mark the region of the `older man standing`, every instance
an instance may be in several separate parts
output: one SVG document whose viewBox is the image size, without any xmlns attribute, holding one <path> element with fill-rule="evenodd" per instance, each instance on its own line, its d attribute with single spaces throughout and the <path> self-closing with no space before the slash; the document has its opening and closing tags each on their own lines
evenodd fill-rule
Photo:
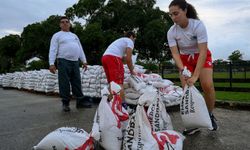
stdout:
<svg viewBox="0 0 250 150">
<path fill-rule="evenodd" d="M 70 86 L 71 84 L 73 96 L 76 96 L 76 108 L 87 107 L 91 107 L 90 101 L 84 96 L 82 92 L 81 85 L 79 65 L 79 59 L 83 62 L 83 67 L 86 71 L 87 67 L 87 63 L 86 58 L 79 39 L 74 33 L 70 32 L 70 23 L 69 19 L 65 16 L 60 18 L 60 25 L 61 31 L 54 34 L 51 40 L 49 54 L 49 62 L 50 66 L 49 69 L 52 74 L 56 72 L 55 60 L 57 59 L 58 75 L 59 89 L 59 93 L 62 100 L 63 112 L 69 112 L 70 110 L 69 103 L 70 105 Z"/>
</svg>

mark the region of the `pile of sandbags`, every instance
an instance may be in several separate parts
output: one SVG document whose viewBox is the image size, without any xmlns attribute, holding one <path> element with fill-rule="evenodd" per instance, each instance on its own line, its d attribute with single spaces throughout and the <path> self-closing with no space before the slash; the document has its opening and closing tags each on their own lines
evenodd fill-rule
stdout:
<svg viewBox="0 0 250 150">
<path fill-rule="evenodd" d="M 136 105 L 139 98 L 143 94 L 145 90 L 157 90 L 161 93 L 162 99 L 166 106 L 178 105 L 180 102 L 180 98 L 182 94 L 182 90 L 180 87 L 176 86 L 170 80 L 162 79 L 161 75 L 155 74 L 145 74 L 146 69 L 139 65 L 134 65 L 137 76 L 131 76 L 127 65 L 124 65 L 124 72 L 125 81 L 124 79 L 125 101 L 129 104 Z M 48 69 L 42 69 L 40 70 L 21 72 L 8 73 L 1 76 L 1 85 L 4 87 L 10 87 L 35 91 L 47 93 L 59 93 L 58 78 L 57 72 L 54 74 L 50 73 Z M 108 86 L 108 84 L 105 73 L 102 66 L 95 65 L 93 66 L 88 66 L 88 69 L 86 71 L 80 68 L 81 80 L 82 90 L 85 95 L 90 97 L 99 98 L 101 97 L 101 89 L 106 86 Z"/>
</svg>

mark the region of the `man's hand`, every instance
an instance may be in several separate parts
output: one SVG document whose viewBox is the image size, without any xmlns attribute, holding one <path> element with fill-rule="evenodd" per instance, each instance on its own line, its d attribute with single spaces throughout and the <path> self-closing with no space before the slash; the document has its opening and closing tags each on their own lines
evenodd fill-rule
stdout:
<svg viewBox="0 0 250 150">
<path fill-rule="evenodd" d="M 134 71 L 130 71 L 130 74 L 133 75 L 137 75 L 137 73 L 133 70 Z"/>
<path fill-rule="evenodd" d="M 55 74 L 56 73 L 56 69 L 55 65 L 50 65 L 49 69 L 51 73 Z"/>
<path fill-rule="evenodd" d="M 82 67 L 85 72 L 87 69 L 87 63 L 83 63 Z"/>
</svg>

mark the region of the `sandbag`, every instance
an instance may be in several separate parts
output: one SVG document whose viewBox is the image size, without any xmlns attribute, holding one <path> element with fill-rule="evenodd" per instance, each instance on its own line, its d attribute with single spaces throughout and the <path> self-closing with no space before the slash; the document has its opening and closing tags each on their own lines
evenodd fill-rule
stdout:
<svg viewBox="0 0 250 150">
<path fill-rule="evenodd" d="M 103 89 L 102 92 L 102 99 L 96 111 L 96 113 L 94 119 L 94 123 L 92 129 L 93 138 L 99 142 L 102 147 L 108 150 L 117 150 L 121 149 L 122 139 L 123 135 L 122 132 L 123 122 L 127 121 L 129 116 L 125 109 L 123 108 L 121 104 L 122 102 L 120 96 L 115 92 L 119 92 L 119 84 L 117 87 L 114 82 L 113 84 L 112 82 L 111 90 L 114 95 L 113 94 L 113 98 L 110 103 L 109 101 L 108 103 L 108 94 L 109 94 L 107 89 Z"/>
<path fill-rule="evenodd" d="M 200 92 L 194 87 L 196 86 L 190 86 L 186 85 L 182 96 L 180 107 L 180 111 L 181 117 L 183 121 L 184 126 L 188 129 L 191 128 L 212 128 L 211 120 L 209 116 L 208 110 L 204 99 Z"/>
<path fill-rule="evenodd" d="M 33 150 L 93 150 L 93 140 L 89 135 L 87 132 L 82 129 L 74 127 L 62 127 L 50 133 L 41 140 L 37 145 L 33 147 Z"/>
<path fill-rule="evenodd" d="M 123 142 L 123 150 L 136 150 L 140 149 L 151 150 L 167 150 L 171 149 L 176 150 L 181 150 L 182 148 L 184 137 L 179 133 L 175 131 L 171 130 L 167 130 L 156 132 L 155 132 L 151 130 L 151 126 L 148 120 L 146 113 L 144 109 L 144 106 L 140 105 L 138 105 L 136 109 L 136 112 L 130 117 L 128 125 L 126 129 L 126 131 Z"/>
<path fill-rule="evenodd" d="M 171 119 L 166 110 L 164 103 L 163 103 L 160 95 L 158 93 L 154 99 L 154 102 L 151 104 L 149 106 L 147 110 L 147 114 L 149 121 L 151 125 L 152 131 L 156 131 L 154 132 L 165 130 L 173 130 L 173 128 L 172 124 Z"/>
<path fill-rule="evenodd" d="M 146 87 L 146 83 L 139 77 L 135 75 L 131 75 L 128 80 L 129 83 L 131 87 L 133 87 L 136 91 L 140 91 L 138 90 L 142 89 Z"/>
</svg>

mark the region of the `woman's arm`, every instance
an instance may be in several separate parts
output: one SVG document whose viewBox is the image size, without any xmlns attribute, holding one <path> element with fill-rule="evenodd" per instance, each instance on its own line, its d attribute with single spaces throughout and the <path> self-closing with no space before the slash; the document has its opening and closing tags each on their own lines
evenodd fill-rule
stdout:
<svg viewBox="0 0 250 150">
<path fill-rule="evenodd" d="M 202 68 L 203 68 L 206 58 L 207 54 L 207 43 L 200 43 L 199 45 L 198 43 L 199 55 L 197 62 L 196 67 L 193 74 L 191 78 L 187 80 L 187 82 L 189 85 L 193 85 L 198 79 Z"/>
<path fill-rule="evenodd" d="M 173 58 L 179 70 L 179 71 L 183 70 L 184 67 L 182 62 L 180 56 L 178 49 L 178 47 L 176 46 L 172 46 L 174 47 L 170 47 Z"/>
</svg>

